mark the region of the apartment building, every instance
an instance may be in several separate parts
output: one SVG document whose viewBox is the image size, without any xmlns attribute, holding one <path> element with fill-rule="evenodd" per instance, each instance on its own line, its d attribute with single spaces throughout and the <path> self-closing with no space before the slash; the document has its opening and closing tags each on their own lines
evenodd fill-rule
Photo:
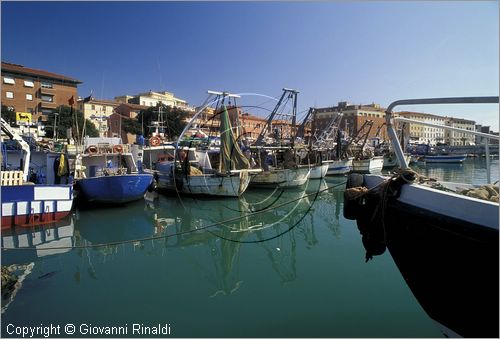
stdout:
<svg viewBox="0 0 500 339">
<path fill-rule="evenodd" d="M 445 130 L 441 128 L 426 126 L 415 123 L 407 123 L 406 125 L 405 133 L 410 135 L 409 136 L 410 143 L 423 143 L 433 145 L 440 143 L 447 143 Z M 441 116 L 419 112 L 401 111 L 403 112 L 398 112 L 399 116 L 410 119 L 420 121 L 426 123 L 430 123 L 444 126 L 449 118 Z"/>
<path fill-rule="evenodd" d="M 32 114 L 32 122 L 46 121 L 49 114 L 53 112 L 55 108 L 61 105 L 69 105 L 70 99 L 76 100 L 77 96 L 77 86 L 83 82 L 67 76 L 54 73 L 48 71 L 35 69 L 12 63 L 2 62 L 1 67 L 2 82 L 1 91 L 1 103 L 16 112 L 26 112 Z"/>
<path fill-rule="evenodd" d="M 445 139 L 447 144 L 452 146 L 461 145 L 475 145 L 475 135 L 449 130 L 445 130 Z M 476 125 L 475 121 L 460 118 L 446 117 L 446 125 L 452 127 L 472 131 L 476 130 L 475 124 Z"/>
<path fill-rule="evenodd" d="M 318 132 L 328 127 L 332 119 L 342 111 L 343 117 L 340 123 L 340 129 L 345 132 L 345 134 L 352 137 L 358 132 L 365 122 L 369 120 L 373 121 L 373 125 L 368 135 L 369 138 L 378 137 L 384 140 L 388 140 L 386 128 L 383 128 L 385 121 L 385 109 L 381 108 L 380 105 L 374 103 L 366 105 L 357 105 L 346 102 L 340 102 L 335 106 L 320 108 L 315 108 L 315 116 L 313 119 L 313 128 Z"/>
<path fill-rule="evenodd" d="M 160 92 L 148 91 L 150 92 L 141 93 L 132 96 L 130 95 L 124 95 L 115 97 L 115 101 L 122 103 L 127 103 L 145 106 L 152 107 L 156 106 L 159 102 L 167 106 L 176 107 L 189 111 L 194 111 L 194 108 L 188 105 L 187 101 L 176 97 L 173 93 L 165 91 Z"/>
</svg>

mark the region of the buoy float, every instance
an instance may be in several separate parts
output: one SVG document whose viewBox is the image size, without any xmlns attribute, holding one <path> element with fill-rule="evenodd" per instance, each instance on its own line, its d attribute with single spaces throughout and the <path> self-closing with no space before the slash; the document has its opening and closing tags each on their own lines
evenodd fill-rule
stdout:
<svg viewBox="0 0 500 339">
<path fill-rule="evenodd" d="M 115 145 L 113 147 L 113 152 L 116 153 L 122 153 L 123 151 L 123 146 L 119 144 Z"/>
<path fill-rule="evenodd" d="M 161 140 L 158 136 L 154 136 L 149 139 L 149 142 L 152 147 L 153 146 L 159 146 L 161 144 Z"/>
<path fill-rule="evenodd" d="M 98 152 L 98 150 L 97 146 L 93 145 L 91 145 L 86 149 L 87 153 L 94 154 Z"/>
</svg>

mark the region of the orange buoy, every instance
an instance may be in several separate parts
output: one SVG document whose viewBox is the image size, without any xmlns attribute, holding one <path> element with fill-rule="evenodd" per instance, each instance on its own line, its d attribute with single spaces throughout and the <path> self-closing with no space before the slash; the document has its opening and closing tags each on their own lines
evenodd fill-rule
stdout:
<svg viewBox="0 0 500 339">
<path fill-rule="evenodd" d="M 161 144 L 161 140 L 158 136 L 154 136 L 149 139 L 149 142 L 152 147 L 153 146 L 159 146 Z"/>
<path fill-rule="evenodd" d="M 119 144 L 115 145 L 113 147 L 113 152 L 116 153 L 123 153 L 123 146 Z"/>
<path fill-rule="evenodd" d="M 86 153 L 95 154 L 99 151 L 98 150 L 97 146 L 93 145 L 90 145 L 87 149 L 86 151 L 88 152 Z"/>
</svg>

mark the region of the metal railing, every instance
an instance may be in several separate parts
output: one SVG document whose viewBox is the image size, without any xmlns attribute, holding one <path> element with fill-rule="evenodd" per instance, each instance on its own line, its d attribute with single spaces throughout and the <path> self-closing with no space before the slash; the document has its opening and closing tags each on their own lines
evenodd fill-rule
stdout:
<svg viewBox="0 0 500 339">
<path fill-rule="evenodd" d="M 422 122 L 421 121 L 397 117 L 392 117 L 392 111 L 396 106 L 407 105 L 443 104 L 469 104 L 492 103 L 499 103 L 499 96 L 489 96 L 487 97 L 465 97 L 443 98 L 411 99 L 399 100 L 390 104 L 386 111 L 386 119 L 387 129 L 399 164 L 402 169 L 408 168 L 408 165 L 405 159 L 403 151 L 395 130 L 392 123 L 392 120 L 397 120 L 435 127 L 447 130 L 457 131 L 463 133 L 481 136 L 487 139 L 485 146 L 486 157 L 487 177 L 487 183 L 491 182 L 489 147 L 489 139 L 494 139 L 499 140 L 499 136 L 448 126 Z"/>
</svg>

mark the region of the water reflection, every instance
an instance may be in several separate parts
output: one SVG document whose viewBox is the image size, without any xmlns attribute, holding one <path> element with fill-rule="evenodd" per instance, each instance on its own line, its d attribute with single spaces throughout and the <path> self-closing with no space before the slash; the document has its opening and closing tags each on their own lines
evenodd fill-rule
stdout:
<svg viewBox="0 0 500 339">
<path fill-rule="evenodd" d="M 72 216 L 58 222 L 47 225 L 41 225 L 29 227 L 16 227 L 6 230 L 2 230 L 1 245 L 4 250 L 2 252 L 2 265 L 19 264 L 28 263 L 34 261 L 38 258 L 46 257 L 69 252 L 74 244 L 74 224 Z"/>
<path fill-rule="evenodd" d="M 434 178 L 445 181 L 466 183 L 473 184 L 486 184 L 487 179 L 486 164 L 486 160 L 482 158 L 469 158 L 460 164 L 448 163 L 420 163 L 411 167 L 420 174 L 430 178 Z M 490 163 L 491 169 L 491 178 L 492 182 L 498 181 L 499 175 L 499 159 L 492 159 Z"/>
<path fill-rule="evenodd" d="M 292 281 L 296 279 L 295 256 L 296 240 L 294 227 L 300 224 L 312 206 L 305 189 L 301 190 L 255 190 L 248 198 L 243 197 L 239 200 L 203 200 L 177 202 L 168 201 L 164 203 L 172 204 L 169 209 L 166 205 L 157 210 L 156 222 L 163 225 L 169 220 L 173 220 L 169 215 L 168 211 L 174 210 L 178 211 L 175 222 L 169 222 L 172 227 L 165 229 L 165 248 L 205 247 L 205 256 L 197 263 L 197 267 L 204 271 L 207 279 L 215 289 L 211 296 L 232 294 L 241 286 L 242 281 L 239 277 L 239 254 L 244 244 L 256 244 L 265 251 L 273 269 L 283 282 Z M 314 230 L 311 224 L 302 232 L 308 238 L 314 238 Z M 211 264 L 203 263 L 207 257 L 211 259 Z M 182 213 L 178 212 L 182 204 Z"/>
</svg>

